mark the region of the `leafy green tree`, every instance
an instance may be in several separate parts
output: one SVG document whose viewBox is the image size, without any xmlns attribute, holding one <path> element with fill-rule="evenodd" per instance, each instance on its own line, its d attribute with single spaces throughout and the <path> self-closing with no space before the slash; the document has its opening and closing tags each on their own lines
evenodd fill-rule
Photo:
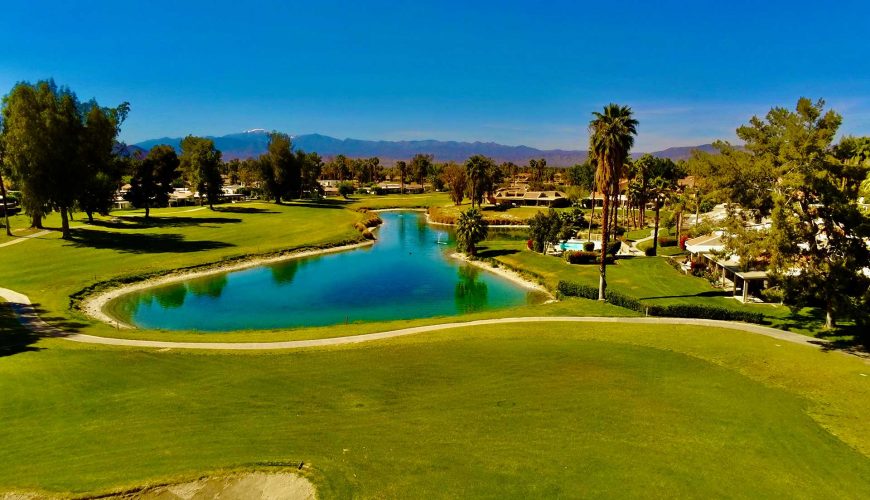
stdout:
<svg viewBox="0 0 870 500">
<path fill-rule="evenodd" d="M 425 180 L 432 168 L 434 156 L 433 155 L 419 154 L 415 154 L 411 159 L 409 167 L 412 174 L 419 182 L 422 188 Z"/>
<path fill-rule="evenodd" d="M 746 145 L 746 161 L 739 165 L 746 176 L 752 179 L 761 193 L 744 194 L 730 190 L 731 201 L 739 200 L 743 209 L 733 215 L 740 222 L 771 215 L 771 226 L 768 232 L 747 230 L 745 224 L 736 224 L 734 236 L 727 242 L 731 248 L 750 245 L 764 249 L 763 257 L 769 259 L 771 274 L 782 286 L 784 302 L 793 306 L 819 305 L 826 311 L 826 328 L 835 328 L 838 318 L 851 316 L 859 323 L 866 322 L 869 309 L 864 301 L 868 294 L 870 279 L 861 270 L 870 266 L 870 251 L 865 240 L 870 236 L 870 218 L 857 207 L 858 190 L 868 171 L 867 165 L 843 160 L 844 153 L 831 145 L 841 124 L 840 114 L 824 109 L 824 101 L 813 102 L 806 98 L 800 98 L 794 111 L 783 108 L 772 108 L 764 118 L 753 117 L 748 124 L 737 129 L 737 135 Z M 757 234 L 752 238 L 740 238 L 750 232 Z"/>
<path fill-rule="evenodd" d="M 80 159 L 84 163 L 82 185 L 77 197 L 77 203 L 80 209 L 86 213 L 88 220 L 92 222 L 94 213 L 107 214 L 112 205 L 113 197 L 119 185 L 124 161 L 113 153 L 120 127 L 129 112 L 129 103 L 124 103 L 116 108 L 101 108 L 94 100 L 85 105 L 84 126 L 81 137 Z"/>
<path fill-rule="evenodd" d="M 292 150 L 292 143 L 289 135 L 273 131 L 269 136 L 267 152 L 259 157 L 260 175 L 265 193 L 278 204 L 282 203 L 282 198 L 287 199 L 293 196 L 299 196 L 302 182 L 300 165 L 297 157 Z"/>
<path fill-rule="evenodd" d="M 18 83 L 3 100 L 2 123 L 6 152 L 4 161 L 23 193 L 25 210 L 30 214 L 32 227 L 42 227 L 42 218 L 49 209 L 60 211 L 63 239 L 70 239 L 69 215 L 88 187 L 90 181 L 97 178 L 98 166 L 107 163 L 106 156 L 111 154 L 111 144 L 106 152 L 105 144 L 113 141 L 121 120 L 119 114 L 104 120 L 103 111 L 93 102 L 83 107 L 73 92 L 65 87 L 57 87 L 52 80 L 34 83 Z M 123 104 L 116 111 L 126 113 L 127 105 Z M 93 111 L 93 120 L 90 112 L 85 116 L 84 111 Z"/>
<path fill-rule="evenodd" d="M 4 180 L 4 175 L 6 175 L 6 169 L 4 161 L 4 151 L 5 153 L 4 138 L 2 128 L 0 128 L 0 195 L 3 199 L 4 225 L 7 236 L 12 236 L 11 228 L 9 223 L 8 210 L 8 197 Z"/>
<path fill-rule="evenodd" d="M 338 191 L 341 196 L 346 199 L 355 192 L 355 189 L 353 183 L 349 181 L 341 181 L 338 186 Z"/>
<path fill-rule="evenodd" d="M 298 149 L 296 152 L 296 160 L 300 168 L 301 182 L 301 188 L 303 192 L 316 193 L 321 193 L 321 188 L 317 180 L 320 176 L 324 166 L 322 158 L 316 153 L 306 153 Z"/>
<path fill-rule="evenodd" d="M 595 169 L 591 162 L 587 161 L 586 162 L 569 167 L 566 171 L 567 180 L 569 185 L 581 187 L 589 189 L 594 189 Z"/>
<path fill-rule="evenodd" d="M 215 147 L 214 142 L 210 139 L 190 135 L 181 140 L 181 149 L 180 164 L 183 175 L 188 185 L 200 194 L 200 204 L 202 205 L 202 197 L 207 196 L 210 209 L 214 209 L 213 205 L 220 195 L 222 186 L 222 178 L 220 174 L 221 154 Z"/>
<path fill-rule="evenodd" d="M 428 177 L 428 181 L 431 185 L 434 191 L 443 191 L 445 187 L 445 184 L 442 176 L 444 169 L 447 164 L 443 163 L 433 163 L 430 169 Z"/>
<path fill-rule="evenodd" d="M 634 119 L 631 108 L 611 103 L 604 107 L 603 112 L 593 112 L 593 119 L 589 125 L 590 136 L 589 153 L 597 161 L 596 182 L 598 189 L 604 196 L 602 214 L 602 237 L 599 294 L 599 300 L 604 301 L 606 289 L 606 254 L 610 232 L 609 221 L 611 198 L 617 190 L 625 162 L 634 143 L 638 121 Z"/>
<path fill-rule="evenodd" d="M 457 246 L 460 251 L 471 256 L 476 256 L 477 244 L 485 239 L 488 234 L 488 224 L 484 219 L 482 214 L 479 209 L 472 208 L 461 213 L 458 219 L 456 228 Z"/>
<path fill-rule="evenodd" d="M 529 222 L 529 235 L 532 242 L 533 250 L 540 253 L 545 253 L 550 245 L 558 242 L 563 234 L 564 220 L 555 210 L 549 209 L 547 213 L 540 211 L 535 214 Z"/>
<path fill-rule="evenodd" d="M 448 186 L 451 199 L 457 206 L 461 205 L 468 185 L 467 170 L 462 166 L 452 162 L 443 167 L 442 178 L 443 182 Z"/>
<path fill-rule="evenodd" d="M 155 145 L 143 160 L 135 162 L 133 175 L 130 182 L 131 187 L 124 197 L 137 208 L 145 208 L 145 219 L 150 218 L 150 208 L 165 206 L 169 200 L 169 196 L 173 191 L 173 183 L 179 176 L 179 160 L 174 149 L 167 145 Z"/>
</svg>

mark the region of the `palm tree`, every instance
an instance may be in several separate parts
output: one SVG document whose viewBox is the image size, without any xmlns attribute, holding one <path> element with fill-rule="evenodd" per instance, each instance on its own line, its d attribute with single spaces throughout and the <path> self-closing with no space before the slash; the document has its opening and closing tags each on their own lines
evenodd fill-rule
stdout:
<svg viewBox="0 0 870 500">
<path fill-rule="evenodd" d="M 476 245 L 487 237 L 488 233 L 488 226 L 479 209 L 472 208 L 461 213 L 457 223 L 456 232 L 458 248 L 459 250 L 472 256 L 476 256 Z"/>
<path fill-rule="evenodd" d="M 400 175 L 400 193 L 404 195 L 404 186 L 405 180 L 407 173 L 407 165 L 405 161 L 399 160 L 396 165 Z"/>
<path fill-rule="evenodd" d="M 606 259 L 609 236 L 609 215 L 611 197 L 618 188 L 625 162 L 634 143 L 638 121 L 634 119 L 631 108 L 611 103 L 604 107 L 603 113 L 595 112 L 589 126 L 590 137 L 589 148 L 590 155 L 597 159 L 596 182 L 598 189 L 603 195 L 601 260 L 600 269 L 599 300 L 604 302 L 606 289 Z"/>
</svg>

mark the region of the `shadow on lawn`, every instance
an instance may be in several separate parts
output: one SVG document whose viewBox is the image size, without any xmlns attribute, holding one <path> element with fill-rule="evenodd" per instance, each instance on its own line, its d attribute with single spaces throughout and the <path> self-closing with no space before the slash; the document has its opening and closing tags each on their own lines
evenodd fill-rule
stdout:
<svg viewBox="0 0 870 500">
<path fill-rule="evenodd" d="M 519 251 L 514 249 L 493 249 L 491 250 L 484 247 L 479 250 L 477 255 L 481 258 L 494 258 L 500 256 L 513 255 L 519 253 Z"/>
<path fill-rule="evenodd" d="M 15 317 L 10 304 L 9 303 L 0 304 L 0 358 L 20 353 L 38 351 L 42 349 L 34 346 L 34 345 L 42 336 L 21 325 Z"/>
<path fill-rule="evenodd" d="M 202 251 L 230 247 L 235 245 L 219 241 L 203 240 L 188 241 L 181 234 L 152 234 L 109 232 L 91 230 L 73 229 L 72 233 L 73 239 L 67 244 L 71 246 L 110 249 L 128 253 L 181 253 Z"/>
<path fill-rule="evenodd" d="M 313 208 L 338 209 L 342 209 L 354 200 L 333 200 L 314 201 L 295 201 L 284 203 L 287 206 L 295 206 Z"/>
<path fill-rule="evenodd" d="M 675 295 L 663 296 L 637 297 L 644 300 L 660 299 L 677 298 L 699 298 L 722 297 L 727 297 L 730 295 L 728 293 L 720 290 L 714 290 L 702 292 L 695 294 Z"/>
<path fill-rule="evenodd" d="M 242 222 L 242 219 L 236 218 L 212 217 L 164 217 L 152 216 L 146 220 L 144 216 L 126 216 L 115 220 L 95 220 L 87 224 L 96 227 L 102 227 L 116 229 L 140 229 L 153 228 L 176 227 L 202 226 L 208 224 L 217 224 L 238 223 Z"/>
<path fill-rule="evenodd" d="M 0 305 L 0 357 L 10 356 L 18 353 L 38 351 L 42 349 L 33 345 L 41 339 L 47 337 L 58 337 L 78 333 L 86 324 L 60 317 L 46 316 L 47 311 L 37 303 L 31 304 L 14 304 L 6 303 Z M 16 317 L 13 308 L 17 309 L 25 324 L 21 323 Z M 49 323 L 48 327 L 37 320 Z"/>
<path fill-rule="evenodd" d="M 275 214 L 279 212 L 263 208 L 251 207 L 226 206 L 224 207 L 217 207 L 213 210 L 216 212 L 227 213 L 257 214 Z"/>
</svg>

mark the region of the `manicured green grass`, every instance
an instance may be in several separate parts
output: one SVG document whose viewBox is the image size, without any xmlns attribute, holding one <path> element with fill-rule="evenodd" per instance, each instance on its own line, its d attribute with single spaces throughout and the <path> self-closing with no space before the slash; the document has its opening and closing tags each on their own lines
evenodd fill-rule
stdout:
<svg viewBox="0 0 870 500">
<path fill-rule="evenodd" d="M 96 492 L 270 462 L 305 462 L 322 498 L 619 496 L 624 497 L 773 497 L 866 498 L 870 493 L 870 437 L 864 415 L 870 402 L 869 365 L 856 358 L 741 332 L 693 327 L 592 324 L 526 324 L 446 331 L 362 345 L 301 351 L 264 353 L 156 351 L 87 346 L 57 339 L 43 340 L 31 351 L 0 357 L 0 489 Z"/>
<path fill-rule="evenodd" d="M 99 218 L 95 225 L 86 225 L 78 216 L 73 224 L 73 241 L 63 241 L 57 232 L 0 249 L 0 284 L 26 294 L 43 309 L 47 318 L 63 319 L 67 327 L 84 328 L 95 323 L 69 310 L 70 295 L 94 283 L 122 276 L 134 276 L 239 257 L 307 246 L 317 246 L 360 239 L 360 233 L 351 226 L 363 214 L 333 206 L 285 205 L 251 203 L 218 206 L 216 211 L 191 207 L 152 210 L 152 221 L 145 222 L 141 211 L 113 212 L 110 218 Z M 105 324 L 88 327 L 88 334 L 112 331 Z M 56 222 L 54 215 L 45 222 L 49 228 Z"/>
<path fill-rule="evenodd" d="M 714 288 L 704 279 L 686 275 L 672 268 L 663 257 L 638 257 L 630 259 L 621 259 L 607 268 L 608 285 L 611 289 L 619 291 L 651 304 L 696 304 L 725 307 L 730 309 L 761 312 L 773 326 L 808 334 L 815 334 L 821 331 L 822 323 L 812 310 L 807 309 L 795 315 L 785 306 L 770 304 L 744 304 Z M 548 287 L 554 289 L 560 280 L 571 281 L 597 287 L 599 282 L 599 270 L 597 265 L 570 265 L 563 259 L 528 251 L 522 242 L 512 241 L 490 241 L 481 256 L 492 256 L 498 261 L 513 267 L 527 270 L 541 277 Z"/>
<path fill-rule="evenodd" d="M 652 232 L 652 228 L 643 228 L 641 229 L 637 229 L 625 232 L 625 236 L 628 240 L 635 241 L 645 238 L 650 237 Z"/>
<path fill-rule="evenodd" d="M 378 195 L 353 195 L 348 201 L 348 206 L 352 208 L 382 209 L 397 208 L 420 208 L 424 209 L 430 206 L 439 206 L 451 203 L 448 194 L 444 192 L 429 192 L 420 194 Z"/>
</svg>

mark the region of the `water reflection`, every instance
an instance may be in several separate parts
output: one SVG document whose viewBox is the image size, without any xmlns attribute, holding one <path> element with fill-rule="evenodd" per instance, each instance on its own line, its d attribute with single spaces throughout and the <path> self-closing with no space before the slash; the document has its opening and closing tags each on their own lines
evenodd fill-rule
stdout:
<svg viewBox="0 0 870 500">
<path fill-rule="evenodd" d="M 181 307 L 184 303 L 187 292 L 187 287 L 182 283 L 177 283 L 156 290 L 148 295 L 153 296 L 163 309 L 172 309 Z"/>
<path fill-rule="evenodd" d="M 488 289 L 487 285 L 484 281 L 479 279 L 480 270 L 473 266 L 467 265 L 459 267 L 458 274 L 458 280 L 455 287 L 455 301 L 457 306 L 457 310 L 461 312 L 474 312 L 486 309 L 488 296 Z"/>
<path fill-rule="evenodd" d="M 302 262 L 300 259 L 293 259 L 276 265 L 270 266 L 271 276 L 274 283 L 281 285 L 288 285 L 292 283 Z"/>
<path fill-rule="evenodd" d="M 188 283 L 188 290 L 194 295 L 200 297 L 208 297 L 214 299 L 220 298 L 228 282 L 227 274 L 218 274 L 220 275 L 206 277 L 198 279 L 192 280 Z"/>
<path fill-rule="evenodd" d="M 385 224 L 379 231 L 378 240 L 374 245 L 348 252 L 290 260 L 277 264 L 172 284 L 125 297 L 117 310 L 129 312 L 129 322 L 147 328 L 218 331 L 340 324 L 349 321 L 374 321 L 431 317 L 542 302 L 543 296 L 532 294 L 510 282 L 479 268 L 462 264 L 451 258 L 453 234 L 448 228 L 427 226 L 423 213 L 383 213 Z"/>
</svg>

